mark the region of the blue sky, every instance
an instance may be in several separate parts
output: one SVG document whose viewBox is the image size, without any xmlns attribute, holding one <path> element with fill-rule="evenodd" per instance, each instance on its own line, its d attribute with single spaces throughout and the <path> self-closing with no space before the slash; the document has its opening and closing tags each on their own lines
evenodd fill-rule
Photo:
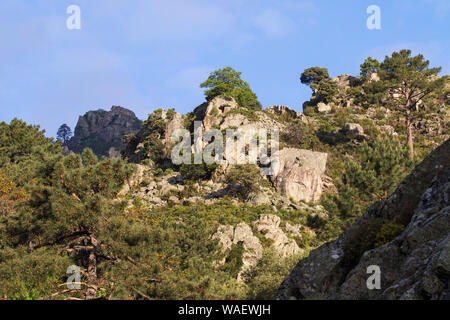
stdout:
<svg viewBox="0 0 450 320">
<path fill-rule="evenodd" d="M 306 68 L 313 66 L 328 67 L 331 76 L 359 73 L 359 66 L 368 55 L 382 60 L 384 56 L 402 48 L 409 48 L 415 53 L 423 53 L 433 66 L 443 66 L 442 74 L 450 74 L 450 42 L 448 34 L 450 29 L 450 0 L 316 0 L 272 0 L 182 0 L 162 1 L 140 0 L 1 0 L 0 5 L 0 121 L 8 121 L 17 117 L 46 129 L 48 135 L 53 137 L 60 124 L 67 122 L 73 129 L 79 116 L 90 110 L 102 108 L 108 110 L 113 105 L 119 105 L 132 109 L 141 120 L 158 107 L 174 108 L 184 114 L 203 102 L 203 92 L 198 86 L 214 69 L 230 66 L 242 72 L 242 76 L 251 86 L 265 107 L 275 104 L 287 105 L 301 112 L 301 104 L 310 97 L 310 89 L 300 84 L 299 75 Z M 367 30 L 367 7 L 373 4 L 381 8 L 382 30 Z M 73 4 L 81 8 L 81 30 L 67 30 L 67 7 Z"/>
</svg>

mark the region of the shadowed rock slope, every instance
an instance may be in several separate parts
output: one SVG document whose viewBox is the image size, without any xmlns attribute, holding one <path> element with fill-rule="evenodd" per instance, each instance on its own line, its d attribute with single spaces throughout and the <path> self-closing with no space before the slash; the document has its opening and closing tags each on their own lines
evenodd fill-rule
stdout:
<svg viewBox="0 0 450 320">
<path fill-rule="evenodd" d="M 450 263 L 450 139 L 431 153 L 398 187 L 390 197 L 372 205 L 362 217 L 336 240 L 326 244 L 311 252 L 308 258 L 301 260 L 280 286 L 276 294 L 277 299 L 449 299 Z M 381 270 L 381 290 L 368 290 L 366 283 L 368 277 L 367 268 L 372 265 L 378 265 Z M 382 240 L 390 236 L 389 226 L 403 226 L 396 236 L 382 244 Z"/>
</svg>

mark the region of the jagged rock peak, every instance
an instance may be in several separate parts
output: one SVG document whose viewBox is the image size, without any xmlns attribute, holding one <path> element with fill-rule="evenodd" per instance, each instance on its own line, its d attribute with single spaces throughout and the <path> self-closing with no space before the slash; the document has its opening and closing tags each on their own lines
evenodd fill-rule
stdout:
<svg viewBox="0 0 450 320">
<path fill-rule="evenodd" d="M 119 156 L 119 152 L 124 146 L 122 142 L 122 137 L 127 134 L 138 132 L 142 126 L 142 121 L 137 118 L 133 111 L 119 106 L 113 106 L 109 112 L 102 109 L 94 111 L 89 111 L 82 116 L 80 116 L 75 129 L 74 136 L 67 144 L 70 150 L 78 153 L 87 147 L 91 148 L 97 155 L 104 157 Z"/>
</svg>

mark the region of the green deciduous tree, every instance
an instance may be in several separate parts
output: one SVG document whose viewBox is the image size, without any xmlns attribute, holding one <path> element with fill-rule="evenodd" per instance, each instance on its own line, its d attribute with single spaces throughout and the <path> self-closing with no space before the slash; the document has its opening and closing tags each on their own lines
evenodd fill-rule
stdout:
<svg viewBox="0 0 450 320">
<path fill-rule="evenodd" d="M 261 105 L 257 98 L 256 94 L 251 89 L 248 83 L 241 79 L 241 72 L 239 72 L 230 67 L 225 67 L 227 68 L 219 69 L 211 73 L 207 80 L 200 84 L 200 88 L 206 88 L 205 93 L 206 98 L 208 101 L 219 95 L 233 97 L 240 106 L 251 109 L 261 109 Z"/>
</svg>

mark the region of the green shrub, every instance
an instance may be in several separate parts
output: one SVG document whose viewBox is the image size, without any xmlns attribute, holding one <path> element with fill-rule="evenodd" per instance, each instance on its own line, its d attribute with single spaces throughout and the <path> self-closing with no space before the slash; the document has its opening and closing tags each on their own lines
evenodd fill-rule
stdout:
<svg viewBox="0 0 450 320">
<path fill-rule="evenodd" d="M 243 265 L 243 261 L 242 259 L 244 251 L 244 247 L 242 243 L 237 243 L 239 244 L 233 244 L 226 258 L 225 263 L 222 267 L 222 270 L 226 272 L 232 276 L 230 277 L 237 278 L 238 275 Z"/>
<path fill-rule="evenodd" d="M 340 178 L 336 182 L 338 193 L 333 195 L 328 195 L 323 203 L 325 207 L 328 211 L 346 218 L 354 219 L 360 216 L 373 202 L 384 199 L 392 193 L 400 182 L 409 172 L 414 167 L 408 155 L 408 151 L 406 147 L 396 139 L 386 136 L 376 138 L 372 143 L 365 142 L 360 149 L 360 154 L 352 158 L 348 156 L 345 161 L 343 171 Z"/>
<path fill-rule="evenodd" d="M 244 200 L 248 199 L 258 191 L 260 187 L 263 183 L 262 177 L 260 173 L 260 169 L 255 165 L 248 164 L 246 165 L 234 165 L 227 174 L 225 180 L 229 187 L 234 188 L 234 195 L 239 197 Z"/>
<path fill-rule="evenodd" d="M 279 258 L 274 249 L 270 248 L 263 251 L 263 256 L 254 269 L 248 271 L 244 276 L 246 279 L 246 283 L 248 287 L 247 299 L 254 300 L 270 300 L 274 299 L 275 292 L 279 287 L 284 279 L 289 273 L 295 265 L 301 258 L 300 256 L 295 256 L 285 259 Z"/>
<path fill-rule="evenodd" d="M 185 180 L 198 181 L 211 179 L 212 176 L 215 171 L 218 167 L 218 165 L 214 163 L 209 165 L 203 162 L 204 163 L 198 164 L 182 164 L 179 171 Z"/>
<path fill-rule="evenodd" d="M 377 247 L 385 244 L 393 240 L 394 239 L 404 231 L 405 227 L 404 225 L 400 224 L 395 221 L 391 221 L 391 222 L 388 221 L 383 224 L 380 229 L 376 236 L 376 241 L 375 246 Z"/>
</svg>

